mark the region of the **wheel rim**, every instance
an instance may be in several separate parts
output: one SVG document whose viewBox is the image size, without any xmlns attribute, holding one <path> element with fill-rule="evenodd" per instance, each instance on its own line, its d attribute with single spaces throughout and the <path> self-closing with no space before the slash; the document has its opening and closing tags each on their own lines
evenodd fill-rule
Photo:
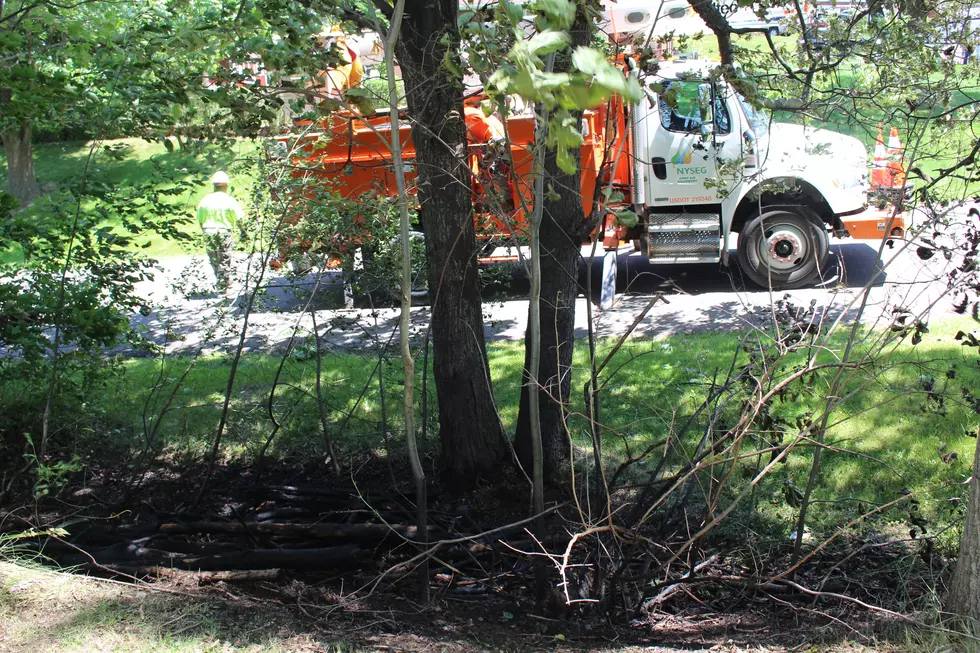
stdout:
<svg viewBox="0 0 980 653">
<path fill-rule="evenodd" d="M 809 234 L 796 225 L 784 223 L 765 228 L 763 238 L 759 239 L 758 246 L 758 256 L 771 271 L 788 272 L 798 268 L 806 262 L 811 250 Z"/>
</svg>

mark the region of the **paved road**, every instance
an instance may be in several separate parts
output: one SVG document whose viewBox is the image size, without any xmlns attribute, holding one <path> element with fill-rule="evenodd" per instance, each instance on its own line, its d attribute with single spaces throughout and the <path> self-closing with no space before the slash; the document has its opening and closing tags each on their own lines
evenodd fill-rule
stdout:
<svg viewBox="0 0 980 653">
<path fill-rule="evenodd" d="M 772 301 L 785 294 L 761 291 L 742 277 L 736 264 L 728 268 L 715 264 L 683 265 L 652 265 L 628 246 L 617 253 L 617 302 L 608 310 L 592 312 L 596 330 L 600 338 L 622 335 L 655 293 L 662 292 L 666 301 L 658 303 L 638 326 L 635 334 L 646 337 L 707 330 L 733 330 L 760 322 Z M 878 260 L 877 241 L 834 240 L 832 260 L 839 279 L 826 287 L 792 291 L 791 296 L 802 305 L 814 300 L 831 315 L 855 316 L 865 286 L 871 286 L 864 320 L 872 322 L 889 316 L 894 306 L 930 311 L 932 316 L 949 312 L 951 301 L 941 298 L 948 264 L 941 256 L 923 262 L 915 253 L 915 247 L 898 242 Z M 332 310 L 325 307 L 337 303 L 343 287 L 339 273 L 329 271 L 321 279 L 309 311 L 306 307 L 316 279 L 311 275 L 295 281 L 276 274 L 267 275 L 255 309 L 250 313 L 244 346 L 250 350 L 268 351 L 284 347 L 295 328 L 303 338 L 311 333 L 314 313 L 324 341 L 332 346 L 367 347 L 392 336 L 397 327 L 398 313 L 396 308 Z M 155 281 L 143 284 L 141 291 L 158 307 L 146 318 L 137 318 L 150 338 L 170 351 L 229 350 L 238 344 L 244 317 L 227 300 L 192 294 L 210 286 L 210 272 L 202 257 L 165 259 Z M 486 337 L 491 340 L 517 340 L 524 337 L 528 302 L 517 299 L 485 303 Z M 579 296 L 576 309 L 576 330 L 585 336 L 588 323 L 586 297 Z M 413 310 L 413 329 L 420 334 L 428 325 L 429 309 L 423 306 Z M 593 262 L 593 287 L 598 288 L 602 261 Z M 519 278 L 514 283 L 514 297 L 528 284 Z M 246 261 L 241 256 L 237 262 L 240 277 L 245 276 Z"/>
</svg>

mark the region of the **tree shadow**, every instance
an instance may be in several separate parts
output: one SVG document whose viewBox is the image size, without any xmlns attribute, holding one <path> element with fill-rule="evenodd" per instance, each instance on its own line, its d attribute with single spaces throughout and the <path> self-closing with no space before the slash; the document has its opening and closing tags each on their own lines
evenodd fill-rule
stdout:
<svg viewBox="0 0 980 653">
<path fill-rule="evenodd" d="M 400 594 L 389 590 L 354 602 L 338 591 L 340 585 L 308 582 L 294 576 L 266 586 L 221 584 L 214 588 L 198 587 L 192 574 L 143 589 L 125 585 L 107 585 L 90 578 L 40 571 L 31 576 L 45 579 L 5 598 L 5 646 L 12 651 L 45 650 L 129 650 L 254 652 L 261 651 L 328 651 L 343 653 L 368 650 L 441 651 L 448 653 L 475 653 L 504 650 L 522 653 L 552 649 L 566 651 L 619 651 L 654 650 L 666 653 L 697 653 L 739 647 L 797 647 L 802 642 L 824 641 L 827 651 L 853 651 L 853 633 L 826 627 L 835 619 L 807 609 L 808 615 L 743 603 L 739 611 L 718 613 L 707 608 L 717 602 L 709 591 L 699 603 L 706 609 L 653 613 L 620 625 L 610 625 L 585 612 L 562 619 L 541 619 L 529 602 L 512 596 L 486 595 L 476 601 L 436 595 L 433 609 L 423 609 Z"/>
<path fill-rule="evenodd" d="M 673 265 L 653 264 L 642 254 L 628 249 L 617 256 L 617 293 L 648 294 L 663 293 L 667 295 L 685 294 L 698 295 L 733 292 L 768 295 L 768 291 L 750 281 L 742 272 L 737 261 L 737 254 L 734 249 L 729 252 L 731 262 L 727 267 L 719 263 L 679 264 Z M 830 268 L 826 272 L 824 286 L 836 286 L 854 289 L 868 285 L 881 286 L 887 282 L 887 272 L 877 257 L 877 250 L 866 242 L 845 242 L 834 242 L 831 248 Z M 600 284 L 596 282 L 601 276 L 603 261 L 600 255 L 592 263 L 592 301 L 597 304 L 599 300 Z"/>
</svg>

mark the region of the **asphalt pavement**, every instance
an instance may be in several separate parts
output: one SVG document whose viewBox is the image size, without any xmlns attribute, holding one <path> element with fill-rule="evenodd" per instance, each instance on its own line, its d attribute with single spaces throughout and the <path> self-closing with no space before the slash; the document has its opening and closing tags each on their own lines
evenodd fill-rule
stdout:
<svg viewBox="0 0 980 653">
<path fill-rule="evenodd" d="M 950 263 L 940 256 L 923 261 L 916 253 L 916 244 L 897 240 L 878 257 L 879 241 L 833 240 L 828 282 L 823 287 L 770 293 L 743 279 L 736 262 L 727 267 L 719 264 L 653 265 L 629 246 L 616 251 L 616 298 L 610 307 L 599 310 L 603 258 L 593 261 L 591 271 L 593 280 L 592 319 L 596 334 L 603 339 L 622 335 L 659 293 L 659 298 L 634 329 L 637 338 L 706 331 L 737 330 L 765 322 L 774 301 L 787 294 L 801 306 L 814 302 L 830 319 L 855 317 L 869 289 L 861 319 L 872 324 L 890 320 L 895 306 L 935 316 L 951 312 L 952 301 L 944 296 Z M 242 255 L 236 256 L 237 296 L 219 298 L 207 292 L 214 282 L 204 257 L 182 257 L 163 260 L 153 281 L 142 284 L 139 290 L 155 307 L 148 317 L 134 317 L 149 338 L 171 353 L 231 350 L 242 340 L 246 351 L 274 351 L 283 349 L 294 334 L 305 340 L 312 332 L 314 318 L 323 343 L 331 347 L 365 348 L 397 338 L 398 307 L 331 308 L 342 302 L 343 280 L 340 272 L 334 271 L 291 278 L 270 270 L 266 274 L 251 312 L 246 310 L 250 288 L 256 287 L 255 264 L 250 273 L 248 259 Z M 508 298 L 484 302 L 485 335 L 488 340 L 521 340 L 525 334 L 528 302 L 520 297 L 528 282 L 517 273 Z M 589 319 L 587 299 L 582 293 L 576 301 L 576 333 L 581 336 L 587 335 Z M 412 309 L 413 332 L 416 336 L 426 331 L 430 312 L 424 304 Z M 583 285 L 588 264 L 583 261 L 580 279 Z M 246 312 L 249 324 L 242 338 Z M 583 248 L 583 257 L 587 257 L 591 248 Z"/>
</svg>

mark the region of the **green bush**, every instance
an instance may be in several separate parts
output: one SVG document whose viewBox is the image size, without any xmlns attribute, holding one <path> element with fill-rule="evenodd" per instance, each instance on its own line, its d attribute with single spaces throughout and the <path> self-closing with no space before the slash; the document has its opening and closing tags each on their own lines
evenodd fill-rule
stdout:
<svg viewBox="0 0 980 653">
<path fill-rule="evenodd" d="M 136 293 L 136 284 L 151 277 L 152 261 L 139 253 L 139 244 L 155 233 L 171 239 L 186 239 L 181 230 L 182 219 L 175 219 L 166 198 L 172 192 L 184 193 L 186 183 L 154 175 L 146 184 L 118 187 L 99 180 L 98 175 L 84 183 L 76 181 L 65 184 L 61 191 L 37 199 L 30 207 L 9 211 L 9 196 L 0 197 L 4 217 L 0 221 L 0 471 L 24 468 L 24 455 L 37 457 L 30 469 L 54 463 L 46 458 L 71 443 L 75 433 L 100 426 L 100 416 L 89 411 L 87 400 L 118 374 L 120 366 L 106 351 L 119 346 L 139 347 L 147 345 L 131 325 L 130 315 L 150 311 L 145 301 Z M 42 438 L 46 420 L 48 438 Z"/>
</svg>

